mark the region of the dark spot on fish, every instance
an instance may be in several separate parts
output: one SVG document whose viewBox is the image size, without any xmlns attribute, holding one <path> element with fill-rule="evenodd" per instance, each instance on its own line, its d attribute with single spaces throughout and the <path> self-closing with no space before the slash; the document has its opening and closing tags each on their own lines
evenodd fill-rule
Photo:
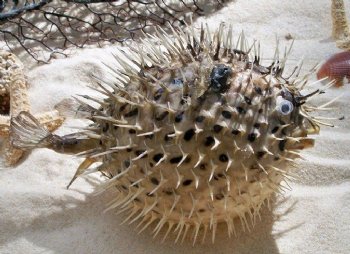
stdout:
<svg viewBox="0 0 350 254">
<path fill-rule="evenodd" d="M 149 163 L 150 167 L 153 167 L 155 165 L 151 162 Z"/>
<path fill-rule="evenodd" d="M 195 134 L 195 130 L 194 129 L 190 129 L 186 131 L 183 138 L 184 138 L 185 141 L 190 141 L 194 135 Z"/>
<path fill-rule="evenodd" d="M 219 133 L 223 128 L 223 126 L 219 125 L 215 125 L 213 126 L 213 130 L 215 133 Z"/>
<path fill-rule="evenodd" d="M 183 118 L 184 111 L 182 111 L 182 112 L 176 115 L 174 121 L 177 123 L 181 122 Z"/>
<path fill-rule="evenodd" d="M 131 152 L 133 150 L 131 148 L 127 148 L 126 150 L 127 152 Z"/>
<path fill-rule="evenodd" d="M 135 134 L 136 132 L 137 131 L 133 129 L 129 129 L 128 133 L 129 131 L 129 134 Z"/>
<path fill-rule="evenodd" d="M 136 156 L 138 156 L 144 153 L 146 151 L 144 150 L 136 150 L 135 153 Z M 145 158 L 149 155 L 146 154 L 148 153 L 144 154 L 141 158 Z"/>
<path fill-rule="evenodd" d="M 224 178 L 224 175 L 222 173 L 218 173 L 217 176 L 221 178 Z"/>
<path fill-rule="evenodd" d="M 284 134 L 286 137 L 287 133 L 287 127 L 283 127 L 281 132 L 283 136 Z"/>
<path fill-rule="evenodd" d="M 273 160 L 277 161 L 281 158 L 277 156 L 273 158 L 275 159 Z"/>
<path fill-rule="evenodd" d="M 210 146 L 214 144 L 215 143 L 215 139 L 213 137 L 209 136 L 207 137 L 206 138 L 204 144 L 206 146 Z"/>
<path fill-rule="evenodd" d="M 278 125 L 277 127 L 276 125 L 271 131 L 272 134 L 276 133 L 279 129 Z"/>
<path fill-rule="evenodd" d="M 285 139 L 280 141 L 278 146 L 280 151 L 282 151 L 282 153 L 285 149 L 285 147 L 287 140 Z"/>
<path fill-rule="evenodd" d="M 103 132 L 107 132 L 109 128 L 109 124 L 107 123 L 106 123 L 103 128 L 102 130 Z"/>
<path fill-rule="evenodd" d="M 195 119 L 196 122 L 200 123 L 204 121 L 205 119 L 205 117 L 203 116 L 197 116 Z"/>
<path fill-rule="evenodd" d="M 245 102 L 249 105 L 251 105 L 251 99 L 245 96 L 244 97 Z"/>
<path fill-rule="evenodd" d="M 164 190 L 163 192 L 168 195 L 172 195 L 174 193 L 170 190 Z"/>
<path fill-rule="evenodd" d="M 258 159 L 260 159 L 267 153 L 264 151 L 258 151 L 256 155 Z"/>
<path fill-rule="evenodd" d="M 176 164 L 180 162 L 182 160 L 183 156 L 176 156 L 178 157 L 174 157 L 170 159 L 170 163 L 172 164 Z"/>
<path fill-rule="evenodd" d="M 206 168 L 206 164 L 205 163 L 201 163 L 199 166 L 200 169 L 204 171 Z"/>
<path fill-rule="evenodd" d="M 187 180 L 183 181 L 183 185 L 186 186 L 190 185 L 192 182 L 192 180 L 190 179 L 185 179 Z"/>
<path fill-rule="evenodd" d="M 240 131 L 236 129 L 234 129 L 230 132 L 234 135 L 236 135 L 240 134 Z"/>
<path fill-rule="evenodd" d="M 239 114 L 245 114 L 246 112 L 247 111 L 243 108 L 239 106 L 236 108 Z"/>
<path fill-rule="evenodd" d="M 163 157 L 163 154 L 161 153 L 157 153 L 159 154 L 155 154 L 153 157 L 153 159 L 155 162 L 159 162 Z"/>
<path fill-rule="evenodd" d="M 156 177 L 152 177 L 151 180 L 151 182 L 155 185 L 159 185 L 159 182 L 157 178 Z"/>
<path fill-rule="evenodd" d="M 260 87 L 256 86 L 255 85 L 254 89 L 257 94 L 262 95 L 262 89 Z"/>
<path fill-rule="evenodd" d="M 124 104 L 120 107 L 119 111 L 120 113 L 125 110 L 125 109 L 128 104 Z"/>
<path fill-rule="evenodd" d="M 130 111 L 123 116 L 127 117 L 132 117 L 137 115 L 138 113 L 138 108 L 136 108 Z"/>
<path fill-rule="evenodd" d="M 184 163 L 189 163 L 191 160 L 191 156 L 187 156 L 185 160 L 184 159 Z"/>
<path fill-rule="evenodd" d="M 206 210 L 202 208 L 198 210 L 201 214 L 202 213 L 206 211 Z"/>
<path fill-rule="evenodd" d="M 230 119 L 232 116 L 231 112 L 225 110 L 221 112 L 222 116 L 227 119 Z"/>
<path fill-rule="evenodd" d="M 228 156 L 225 154 L 220 154 L 219 156 L 219 160 L 222 162 L 227 162 L 228 160 Z"/>
<path fill-rule="evenodd" d="M 164 120 L 163 119 L 170 113 L 168 111 L 165 111 L 163 112 L 159 115 L 154 118 L 158 121 Z"/>
<path fill-rule="evenodd" d="M 148 134 L 150 135 L 145 135 L 145 138 L 149 139 L 153 139 L 154 135 L 155 134 Z"/>
<path fill-rule="evenodd" d="M 250 135 L 249 133 L 247 137 L 248 141 L 253 142 L 255 141 L 257 135 L 255 134 L 257 133 L 250 133 Z"/>
<path fill-rule="evenodd" d="M 162 94 L 164 90 L 161 88 L 160 88 L 155 92 L 154 96 L 154 100 L 157 100 L 155 101 L 159 100 L 162 95 Z"/>
<path fill-rule="evenodd" d="M 130 165 L 131 164 L 129 160 L 125 160 L 124 163 L 124 165 L 127 169 Z"/>
<path fill-rule="evenodd" d="M 220 193 L 219 193 L 215 195 L 215 199 L 220 200 L 222 200 L 224 197 L 224 195 Z"/>
</svg>

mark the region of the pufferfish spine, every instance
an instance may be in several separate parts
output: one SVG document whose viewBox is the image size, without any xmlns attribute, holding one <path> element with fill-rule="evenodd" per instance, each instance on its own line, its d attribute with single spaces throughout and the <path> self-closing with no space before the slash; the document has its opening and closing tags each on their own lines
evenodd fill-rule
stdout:
<svg viewBox="0 0 350 254">
<path fill-rule="evenodd" d="M 212 36 L 203 26 L 198 37 L 191 26 L 184 30 L 172 28 L 173 34 L 168 34 L 159 28 L 156 32 L 157 36 L 150 36 L 137 48 L 130 46 L 128 52 L 120 51 L 126 58 L 116 57 L 122 67 L 109 69 L 116 74 L 113 82 L 97 78 L 97 92 L 103 95 L 95 98 L 88 96 L 73 100 L 66 100 L 56 108 L 69 115 L 92 120 L 92 124 L 77 133 L 61 137 L 48 132 L 29 114 L 24 112 L 10 122 L 14 146 L 23 148 L 48 147 L 60 152 L 73 152 L 86 158 L 77 171 L 70 184 L 80 175 L 99 171 L 108 179 L 99 189 L 103 191 L 112 188 L 115 192 L 106 210 L 117 208 L 128 214 L 124 222 L 132 223 L 138 221 L 137 227 L 142 231 L 152 224 L 156 224 L 153 232 L 155 237 L 163 227 L 167 227 L 163 240 L 172 230 L 176 235 L 175 243 L 185 239 L 188 232 L 192 230 L 193 245 L 196 241 L 200 230 L 204 230 L 203 241 L 208 230 L 212 231 L 212 241 L 214 241 L 217 224 L 223 222 L 227 224 L 228 235 L 236 234 L 237 220 L 245 230 L 256 223 L 261 208 L 273 194 L 281 191 L 281 181 L 286 180 L 291 173 L 288 165 L 298 158 L 300 150 L 314 145 L 314 141 L 307 134 L 319 133 L 319 124 L 325 124 L 308 113 L 323 107 L 307 106 L 306 99 L 324 91 L 319 89 L 304 96 L 301 91 L 307 83 L 308 75 L 299 78 L 300 66 L 296 67 L 289 78 L 282 77 L 286 59 L 278 60 L 278 49 L 273 63 L 267 67 L 260 65 L 259 47 L 255 43 L 247 49 L 243 33 L 238 41 L 239 49 L 233 48 L 232 29 L 225 29 L 223 25 Z"/>
</svg>

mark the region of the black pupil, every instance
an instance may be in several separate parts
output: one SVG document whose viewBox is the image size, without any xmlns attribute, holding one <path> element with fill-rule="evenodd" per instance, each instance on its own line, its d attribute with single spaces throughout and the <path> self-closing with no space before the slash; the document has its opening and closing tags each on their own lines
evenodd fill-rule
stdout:
<svg viewBox="0 0 350 254">
<path fill-rule="evenodd" d="M 284 113 L 288 113 L 290 109 L 289 105 L 287 104 L 283 104 L 281 108 L 281 111 Z"/>
</svg>

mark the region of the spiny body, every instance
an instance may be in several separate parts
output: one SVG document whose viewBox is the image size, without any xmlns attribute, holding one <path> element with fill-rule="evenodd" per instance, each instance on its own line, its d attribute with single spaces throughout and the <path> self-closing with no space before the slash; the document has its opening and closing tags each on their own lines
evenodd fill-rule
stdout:
<svg viewBox="0 0 350 254">
<path fill-rule="evenodd" d="M 144 41 L 143 46 L 136 49 L 131 47 L 125 58 L 131 57 L 131 61 L 118 58 L 122 68 L 112 69 L 116 74 L 116 82 L 97 82 L 103 99 L 83 96 L 100 106 L 94 107 L 82 100 L 67 100 L 56 108 L 62 111 L 70 110 L 75 116 L 92 120 L 93 124 L 78 133 L 61 137 L 49 133 L 29 114 L 23 113 L 12 120 L 13 144 L 22 148 L 47 147 L 66 152 L 77 152 L 87 158 L 78 169 L 72 181 L 79 175 L 100 171 L 109 179 L 100 189 L 114 188 L 116 192 L 107 209 L 118 208 L 129 213 L 125 221 L 133 222 L 139 220 L 139 226 L 142 231 L 155 221 L 155 236 L 166 224 L 168 229 L 164 237 L 173 229 L 177 235 L 176 241 L 184 238 L 189 229 L 193 228 L 193 241 L 195 242 L 200 229 L 210 229 L 214 240 L 217 222 L 227 222 L 229 236 L 235 232 L 235 218 L 239 218 L 243 227 L 249 227 L 249 220 L 254 224 L 262 205 L 276 192 L 280 191 L 280 184 L 289 174 L 288 164 L 299 157 L 298 150 L 313 146 L 313 140 L 306 135 L 319 132 L 318 121 L 307 113 L 317 108 L 305 106 L 307 98 L 320 92 L 319 90 L 304 97 L 300 91 L 307 83 L 306 79 L 298 78 L 298 70 L 288 80 L 282 77 L 285 59 L 268 67 L 261 66 L 258 53 L 251 60 L 248 52 L 244 50 L 245 41 L 242 35 L 239 41 L 240 49 L 234 49 L 232 41 L 232 30 L 226 30 L 221 26 L 212 37 L 203 27 L 198 38 L 191 27 L 187 31 L 173 29 L 173 35 L 158 31 L 157 36 Z"/>
</svg>

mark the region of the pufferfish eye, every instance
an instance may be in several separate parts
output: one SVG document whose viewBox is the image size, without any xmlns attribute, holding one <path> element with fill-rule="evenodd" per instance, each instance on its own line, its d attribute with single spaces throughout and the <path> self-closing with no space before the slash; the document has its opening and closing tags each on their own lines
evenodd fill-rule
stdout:
<svg viewBox="0 0 350 254">
<path fill-rule="evenodd" d="M 276 106 L 276 110 L 283 115 L 288 115 L 293 111 L 294 107 L 292 103 L 288 100 L 281 98 L 283 97 L 278 97 L 277 100 Z"/>
</svg>

